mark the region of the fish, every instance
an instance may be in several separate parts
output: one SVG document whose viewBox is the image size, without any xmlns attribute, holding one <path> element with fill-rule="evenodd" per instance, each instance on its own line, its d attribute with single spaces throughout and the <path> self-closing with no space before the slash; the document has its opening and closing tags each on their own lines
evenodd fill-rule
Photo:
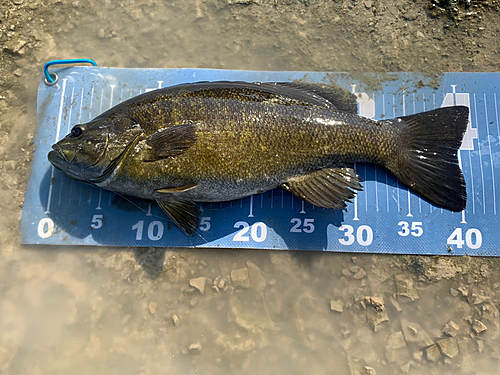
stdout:
<svg viewBox="0 0 500 375">
<path fill-rule="evenodd" d="M 152 91 L 122 102 L 88 122 L 74 125 L 68 135 L 52 146 L 47 158 L 54 167 L 69 177 L 121 194 L 156 201 L 168 217 L 189 237 L 197 232 L 200 212 L 196 202 L 218 202 L 234 200 L 280 187 L 315 206 L 343 210 L 361 188 L 362 179 L 353 167 L 356 162 L 372 163 L 391 172 L 398 181 L 433 204 L 458 213 L 465 209 L 467 196 L 465 183 L 457 155 L 469 120 L 469 109 L 465 106 L 446 107 L 391 119 L 374 120 L 357 115 L 357 96 L 338 86 L 296 82 L 238 82 L 221 81 L 182 84 Z"/>
</svg>

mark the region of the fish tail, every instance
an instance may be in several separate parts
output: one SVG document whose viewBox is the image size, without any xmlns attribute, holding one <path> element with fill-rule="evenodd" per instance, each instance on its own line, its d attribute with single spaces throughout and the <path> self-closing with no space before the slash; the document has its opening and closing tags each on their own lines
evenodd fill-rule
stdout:
<svg viewBox="0 0 500 375">
<path fill-rule="evenodd" d="M 454 106 L 441 108 L 392 120 L 401 131 L 401 153 L 387 165 L 388 169 L 405 185 L 432 203 L 455 212 L 463 211 L 466 205 L 466 190 L 464 178 L 459 165 L 457 154 L 467 127 L 469 116 L 469 109 L 465 106 Z"/>
</svg>

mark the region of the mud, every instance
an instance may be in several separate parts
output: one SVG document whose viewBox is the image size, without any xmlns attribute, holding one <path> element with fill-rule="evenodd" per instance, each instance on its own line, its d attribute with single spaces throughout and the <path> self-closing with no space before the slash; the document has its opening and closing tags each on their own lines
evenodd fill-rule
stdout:
<svg viewBox="0 0 500 375">
<path fill-rule="evenodd" d="M 195 67 L 268 70 L 348 71 L 372 88 L 379 83 L 364 72 L 421 71 L 428 77 L 422 85 L 433 85 L 436 75 L 448 71 L 499 71 L 499 1 L 441 1 L 211 0 L 165 1 L 57 0 L 0 0 L 0 224 L 0 374 L 136 374 L 140 373 L 265 374 L 493 374 L 499 372 L 500 298 L 500 264 L 496 258 L 389 256 L 260 251 L 52 247 L 21 246 L 19 223 L 34 148 L 32 139 L 36 130 L 36 92 L 44 62 L 53 58 L 92 57 L 102 66 L 133 67 Z"/>
</svg>

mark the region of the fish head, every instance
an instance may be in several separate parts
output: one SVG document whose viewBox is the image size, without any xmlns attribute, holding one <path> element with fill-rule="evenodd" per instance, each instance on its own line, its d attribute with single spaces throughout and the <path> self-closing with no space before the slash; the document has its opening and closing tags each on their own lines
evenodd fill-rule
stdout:
<svg viewBox="0 0 500 375">
<path fill-rule="evenodd" d="M 142 132 L 142 128 L 134 118 L 123 115 L 104 118 L 98 118 L 88 123 L 75 125 L 67 136 L 52 146 L 53 150 L 49 152 L 48 157 L 53 166 L 68 176 L 72 178 L 92 183 L 99 183 L 106 179 L 118 165 L 126 152 Z"/>
</svg>

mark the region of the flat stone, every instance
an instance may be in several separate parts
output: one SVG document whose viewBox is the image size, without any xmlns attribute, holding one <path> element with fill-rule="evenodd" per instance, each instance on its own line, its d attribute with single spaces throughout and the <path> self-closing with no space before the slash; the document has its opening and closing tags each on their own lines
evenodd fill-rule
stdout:
<svg viewBox="0 0 500 375">
<path fill-rule="evenodd" d="M 406 342 L 415 345 L 418 349 L 422 349 L 431 345 L 435 343 L 433 341 L 427 332 L 423 330 L 419 324 L 410 322 L 405 319 L 402 319 L 401 322 L 402 327 L 404 336 Z"/>
<path fill-rule="evenodd" d="M 341 313 L 343 310 L 343 305 L 344 305 L 342 301 L 340 300 L 331 300 L 330 303 L 330 308 L 333 312 L 334 311 Z"/>
<path fill-rule="evenodd" d="M 415 287 L 413 279 L 409 276 L 405 274 L 400 274 L 395 277 L 396 283 L 396 288 L 398 296 L 404 297 L 409 299 L 413 301 L 417 300 L 419 297 L 417 289 Z"/>
<path fill-rule="evenodd" d="M 454 288 L 450 288 L 450 294 L 455 297 L 458 296 L 459 292 L 458 290 Z"/>
<path fill-rule="evenodd" d="M 197 342 L 196 343 L 190 344 L 188 347 L 189 352 L 194 353 L 200 353 L 202 349 L 201 343 Z"/>
<path fill-rule="evenodd" d="M 442 329 L 442 333 L 448 336 L 454 337 L 459 333 L 460 329 L 460 328 L 457 323 L 456 323 L 453 321 L 449 321 L 449 322 L 445 324 L 444 328 Z"/>
<path fill-rule="evenodd" d="M 390 334 L 387 341 L 385 348 L 385 357 L 388 362 L 393 363 L 404 364 L 404 361 L 409 359 L 408 356 L 408 351 L 406 348 L 406 343 L 404 339 L 403 333 L 401 331 L 397 331 Z"/>
<path fill-rule="evenodd" d="M 403 333 L 402 331 L 399 331 L 391 333 L 387 340 L 386 348 L 393 349 L 405 348 L 406 344 Z"/>
<path fill-rule="evenodd" d="M 249 279 L 249 283 L 250 287 L 260 292 L 262 292 L 266 287 L 267 283 L 265 279 L 262 275 L 260 268 L 258 266 L 251 262 L 247 262 L 247 266 Z"/>
<path fill-rule="evenodd" d="M 197 277 L 199 278 L 194 278 L 190 280 L 189 284 L 196 289 L 202 294 L 204 294 L 207 278 L 205 277 Z"/>
<path fill-rule="evenodd" d="M 448 338 L 437 341 L 437 344 L 444 355 L 450 358 L 453 358 L 457 356 L 459 352 L 459 349 L 456 341 L 454 338 L 450 337 L 451 338 Z"/>
<path fill-rule="evenodd" d="M 435 344 L 434 344 L 429 347 L 425 349 L 425 353 L 427 360 L 431 361 L 432 362 L 437 362 L 441 357 L 441 353 L 437 345 Z"/>
<path fill-rule="evenodd" d="M 242 268 L 235 270 L 231 271 L 231 279 L 234 285 L 234 286 L 238 286 L 244 288 L 249 288 L 250 284 L 248 272 L 248 268 Z"/>
<path fill-rule="evenodd" d="M 19 68 L 15 70 L 14 73 L 15 76 L 20 77 L 22 76 L 23 72 L 20 68 Z"/>
</svg>

